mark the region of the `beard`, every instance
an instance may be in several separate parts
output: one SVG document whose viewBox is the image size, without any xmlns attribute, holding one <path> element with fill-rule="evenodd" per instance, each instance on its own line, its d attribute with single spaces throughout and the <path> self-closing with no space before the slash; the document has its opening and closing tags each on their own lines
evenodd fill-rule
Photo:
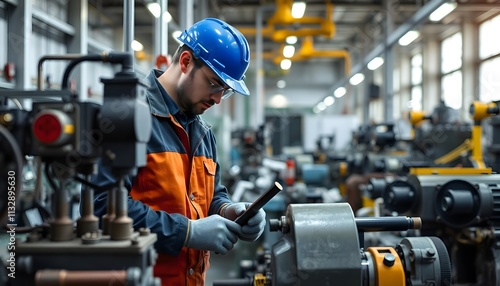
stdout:
<svg viewBox="0 0 500 286">
<path fill-rule="evenodd" d="M 194 75 L 197 69 L 192 69 L 189 75 L 189 80 L 186 80 L 177 86 L 177 95 L 179 108 L 187 115 L 191 116 L 203 114 L 206 109 L 203 105 L 208 104 L 211 106 L 214 104 L 213 100 L 204 101 L 200 101 L 194 102 L 190 96 L 196 93 L 193 85 Z"/>
</svg>

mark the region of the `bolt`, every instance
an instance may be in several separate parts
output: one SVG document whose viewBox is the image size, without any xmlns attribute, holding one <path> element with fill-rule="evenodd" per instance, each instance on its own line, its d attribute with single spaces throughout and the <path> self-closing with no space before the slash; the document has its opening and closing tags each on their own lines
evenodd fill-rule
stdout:
<svg viewBox="0 0 500 286">
<path fill-rule="evenodd" d="M 66 104 L 63 107 L 63 111 L 66 112 L 70 112 L 74 111 L 74 107 L 73 104 L 68 104 L 70 103 Z"/>
<path fill-rule="evenodd" d="M 426 253 L 427 256 L 429 257 L 433 257 L 435 254 L 435 250 L 431 248 L 427 248 Z"/>
<path fill-rule="evenodd" d="M 108 150 L 105 151 L 106 156 L 111 160 L 115 160 L 116 156 L 116 154 L 112 152 L 112 151 L 108 149 Z"/>
<path fill-rule="evenodd" d="M 5 113 L 2 118 L 4 122 L 8 123 L 12 122 L 14 118 L 12 114 L 10 113 Z"/>
<path fill-rule="evenodd" d="M 395 261 L 396 260 L 394 255 L 389 253 L 388 253 L 384 255 L 384 259 L 383 261 L 384 265 L 389 266 L 387 267 L 392 267 L 394 265 Z"/>
<path fill-rule="evenodd" d="M 139 231 L 140 236 L 146 236 L 150 234 L 150 229 L 148 228 L 140 228 Z"/>
</svg>

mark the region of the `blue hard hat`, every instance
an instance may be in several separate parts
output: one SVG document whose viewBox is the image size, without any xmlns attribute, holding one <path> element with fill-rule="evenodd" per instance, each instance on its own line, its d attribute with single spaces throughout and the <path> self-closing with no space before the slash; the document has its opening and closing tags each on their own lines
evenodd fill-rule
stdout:
<svg viewBox="0 0 500 286">
<path fill-rule="evenodd" d="M 178 38 L 181 42 L 189 47 L 193 52 L 194 56 L 200 59 L 213 70 L 222 81 L 236 92 L 248 96 L 249 91 L 244 81 L 245 73 L 249 66 L 250 52 L 248 42 L 240 32 L 230 25 L 218 19 L 212 18 L 206 18 L 196 23 L 188 29 L 183 32 Z"/>
</svg>

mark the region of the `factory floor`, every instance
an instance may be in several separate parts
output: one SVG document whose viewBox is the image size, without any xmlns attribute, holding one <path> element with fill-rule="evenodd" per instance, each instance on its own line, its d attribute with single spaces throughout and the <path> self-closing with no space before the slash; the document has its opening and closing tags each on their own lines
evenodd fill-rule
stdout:
<svg viewBox="0 0 500 286">
<path fill-rule="evenodd" d="M 231 251 L 224 255 L 216 254 L 212 252 L 210 260 L 210 267 L 207 273 L 206 281 L 205 286 L 212 286 L 214 281 L 220 281 L 226 279 L 231 279 L 240 278 L 240 261 L 245 260 L 253 260 L 256 258 L 256 254 L 257 244 L 239 241 L 234 247 Z"/>
</svg>

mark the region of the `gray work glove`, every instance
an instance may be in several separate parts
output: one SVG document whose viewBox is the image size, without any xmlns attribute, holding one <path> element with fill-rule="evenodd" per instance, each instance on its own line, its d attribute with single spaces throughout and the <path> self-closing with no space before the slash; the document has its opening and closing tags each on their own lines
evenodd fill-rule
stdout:
<svg viewBox="0 0 500 286">
<path fill-rule="evenodd" d="M 237 234 L 241 232 L 241 227 L 236 223 L 218 215 L 213 215 L 208 217 L 197 220 L 190 220 L 190 227 L 189 236 L 186 245 L 187 247 L 200 250 L 207 250 L 216 252 L 221 254 L 225 254 L 232 249 L 238 238 Z"/>
<path fill-rule="evenodd" d="M 241 231 L 238 235 L 240 239 L 247 241 L 253 242 L 257 240 L 263 232 L 265 228 L 266 224 L 266 215 L 264 210 L 260 209 L 253 217 L 249 219 L 248 223 L 241 227 Z M 239 203 L 233 203 L 229 205 L 225 208 L 223 212 L 223 216 L 230 220 L 234 221 L 238 217 L 244 213 L 244 211 L 252 204 L 248 203 L 241 202 Z"/>
</svg>

